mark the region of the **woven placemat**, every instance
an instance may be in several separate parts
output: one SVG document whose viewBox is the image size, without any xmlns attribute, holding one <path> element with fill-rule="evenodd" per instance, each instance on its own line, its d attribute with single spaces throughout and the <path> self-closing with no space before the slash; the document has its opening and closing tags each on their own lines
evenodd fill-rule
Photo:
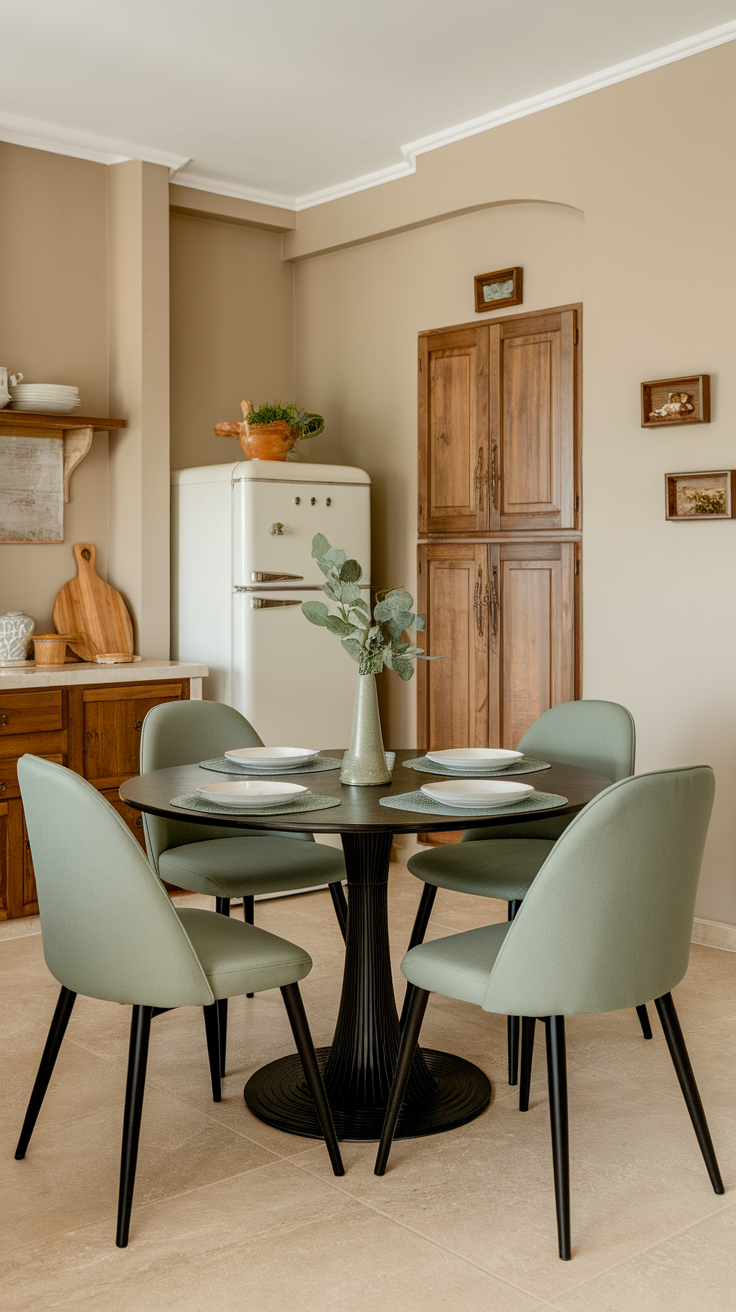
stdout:
<svg viewBox="0 0 736 1312">
<path fill-rule="evenodd" d="M 338 758 L 320 755 L 312 762 L 296 767 L 290 767 L 280 771 L 274 770 L 260 771 L 242 766 L 226 757 L 199 762 L 200 768 L 215 771 L 221 773 L 233 774 L 246 778 L 262 778 L 275 777 L 282 774 L 286 775 L 335 770 L 342 768 L 342 758 Z M 392 772 L 395 762 L 395 752 L 385 752 L 387 767 Z"/>
<path fill-rule="evenodd" d="M 431 760 L 425 755 L 402 762 L 404 766 L 420 772 L 456 777 L 492 777 L 516 775 L 544 770 L 551 768 L 550 763 L 525 757 L 508 765 L 493 769 L 486 766 L 474 766 L 470 768 L 449 768 Z"/>
<path fill-rule="evenodd" d="M 567 798 L 560 795 L 540 792 L 504 807 L 480 807 L 470 808 L 450 806 L 435 801 L 419 790 L 395 796 L 379 798 L 381 805 L 394 809 L 431 814 L 452 816 L 456 818 L 492 815 L 512 815 L 524 812 L 544 811 L 563 806 L 567 803 Z"/>
<path fill-rule="evenodd" d="M 184 795 L 170 799 L 170 805 L 183 809 L 192 810 L 221 815 L 256 816 L 287 814 L 325 809 L 341 805 L 341 801 L 338 797 L 321 796 L 309 792 L 289 802 L 261 807 L 238 808 L 231 806 L 223 806 L 203 798 L 198 794 Z"/>
</svg>

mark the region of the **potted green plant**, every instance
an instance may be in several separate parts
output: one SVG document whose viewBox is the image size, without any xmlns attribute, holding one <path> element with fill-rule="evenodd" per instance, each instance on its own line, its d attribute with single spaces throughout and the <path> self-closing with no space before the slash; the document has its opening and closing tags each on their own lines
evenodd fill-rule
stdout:
<svg viewBox="0 0 736 1312">
<path fill-rule="evenodd" d="M 404 636 L 409 629 L 424 630 L 425 616 L 413 612 L 413 597 L 402 587 L 377 592 L 373 613 L 359 586 L 363 570 L 356 560 L 347 558 L 344 549 L 331 547 L 324 535 L 316 534 L 312 542 L 312 556 L 327 579 L 322 590 L 337 609 L 337 615 L 323 601 L 302 602 L 302 611 L 309 621 L 339 636 L 343 647 L 359 666 L 350 747 L 344 757 L 340 778 L 343 783 L 357 785 L 375 785 L 390 782 L 383 744 L 375 678 L 383 669 L 390 669 L 405 681 L 413 678 L 415 658 L 433 659 Z"/>
<path fill-rule="evenodd" d="M 237 423 L 219 423 L 214 426 L 216 435 L 237 438 L 244 454 L 248 459 L 273 460 L 284 461 L 288 452 L 297 440 L 316 436 L 324 431 L 325 422 L 322 416 L 304 411 L 295 404 L 284 405 L 280 400 L 264 403 L 256 410 L 250 400 L 242 400 L 241 405 L 244 421 Z"/>
</svg>

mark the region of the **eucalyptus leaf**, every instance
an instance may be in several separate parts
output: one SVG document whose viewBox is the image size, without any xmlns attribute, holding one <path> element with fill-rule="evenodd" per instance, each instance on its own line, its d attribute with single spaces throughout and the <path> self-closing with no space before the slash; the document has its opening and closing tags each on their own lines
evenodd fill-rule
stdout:
<svg viewBox="0 0 736 1312">
<path fill-rule="evenodd" d="M 324 553 L 324 558 L 330 561 L 340 569 L 346 560 L 346 553 L 343 549 L 331 547 L 328 551 Z"/>
<path fill-rule="evenodd" d="M 370 608 L 365 600 L 362 595 L 353 603 L 354 608 L 358 608 L 364 611 L 370 618 Z"/>
<path fill-rule="evenodd" d="M 397 655 L 393 657 L 392 667 L 395 673 L 397 673 L 402 680 L 407 681 L 411 679 L 414 672 L 414 668 L 410 661 L 403 657 Z"/>
<path fill-rule="evenodd" d="M 330 618 L 328 608 L 325 603 L 317 601 L 308 601 L 301 604 L 302 612 L 309 621 L 316 625 L 326 627 L 328 619 Z"/>
<path fill-rule="evenodd" d="M 342 637 L 347 637 L 351 636 L 356 632 L 355 627 L 347 623 L 337 616 L 328 616 L 324 623 L 330 632 L 334 633 Z"/>
<path fill-rule="evenodd" d="M 355 602 L 360 596 L 360 590 L 357 584 L 352 582 L 344 582 L 337 585 L 340 592 L 340 600 L 345 604 L 350 604 Z"/>
<path fill-rule="evenodd" d="M 318 533 L 312 538 L 312 549 L 311 553 L 312 557 L 318 559 L 325 556 L 330 549 L 330 545 L 324 534 Z"/>
<path fill-rule="evenodd" d="M 321 558 L 319 558 L 316 563 L 323 574 L 328 578 L 332 577 L 334 568 L 332 563 Z"/>
<path fill-rule="evenodd" d="M 392 607 L 388 605 L 386 601 L 378 601 L 374 608 L 374 619 L 379 622 L 386 622 L 392 619 L 394 612 Z"/>
<path fill-rule="evenodd" d="M 323 586 L 323 592 L 333 601 L 338 602 L 342 599 L 339 590 L 342 586 L 335 581 L 329 579 Z"/>
<path fill-rule="evenodd" d="M 393 637 L 399 638 L 404 631 L 410 628 L 415 616 L 410 612 L 401 611 L 389 621 L 389 631 Z"/>
<path fill-rule="evenodd" d="M 348 583 L 357 583 L 362 577 L 362 569 L 359 563 L 353 559 L 347 559 L 343 564 L 340 571 L 340 581 Z"/>
<path fill-rule="evenodd" d="M 425 619 L 425 615 L 422 613 L 417 613 L 415 617 L 414 626 L 417 631 L 421 631 L 425 630 L 426 624 Z"/>
<path fill-rule="evenodd" d="M 352 637 L 348 637 L 341 640 L 342 645 L 346 652 L 350 655 L 352 659 L 359 663 L 362 659 L 364 654 L 364 649 L 358 640 Z"/>
</svg>

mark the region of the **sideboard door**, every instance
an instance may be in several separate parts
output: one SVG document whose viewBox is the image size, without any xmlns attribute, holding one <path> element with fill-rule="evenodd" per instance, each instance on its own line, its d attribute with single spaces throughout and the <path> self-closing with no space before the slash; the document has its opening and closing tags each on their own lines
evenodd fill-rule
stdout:
<svg viewBox="0 0 736 1312">
<path fill-rule="evenodd" d="M 427 629 L 418 638 L 430 654 L 442 659 L 417 662 L 419 722 L 418 743 L 424 750 L 487 745 L 489 732 L 489 622 L 487 602 L 489 575 L 487 546 L 470 543 L 425 544 L 419 548 L 419 610 L 426 613 Z"/>
<path fill-rule="evenodd" d="M 489 328 L 486 324 L 419 338 L 419 526 L 422 533 L 448 533 L 483 530 L 489 528 Z"/>
</svg>

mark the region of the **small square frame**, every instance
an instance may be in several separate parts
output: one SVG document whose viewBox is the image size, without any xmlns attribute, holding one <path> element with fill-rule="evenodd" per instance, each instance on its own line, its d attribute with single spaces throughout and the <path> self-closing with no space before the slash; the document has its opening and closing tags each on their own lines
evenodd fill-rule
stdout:
<svg viewBox="0 0 736 1312">
<path fill-rule="evenodd" d="M 669 474 L 665 474 L 666 519 L 675 522 L 730 520 L 736 518 L 736 470 L 696 471 Z M 712 513 L 694 510 L 688 513 L 682 513 L 682 483 L 690 483 L 692 491 L 711 492 L 722 492 L 724 508 L 722 512 Z"/>
<path fill-rule="evenodd" d="M 650 429 L 706 423 L 710 423 L 710 375 L 692 375 L 675 378 L 650 381 L 641 383 L 641 427 Z M 690 395 L 693 411 L 688 415 L 650 419 L 651 413 L 667 402 L 669 395 L 674 392 L 686 392 Z"/>
<path fill-rule="evenodd" d="M 475 294 L 475 309 L 477 313 L 486 313 L 510 306 L 521 304 L 523 300 L 523 268 L 517 266 L 510 268 L 475 276 L 474 280 Z M 489 288 L 494 284 L 503 284 L 511 283 L 510 293 L 491 299 L 484 299 L 487 294 L 484 289 Z"/>
</svg>

